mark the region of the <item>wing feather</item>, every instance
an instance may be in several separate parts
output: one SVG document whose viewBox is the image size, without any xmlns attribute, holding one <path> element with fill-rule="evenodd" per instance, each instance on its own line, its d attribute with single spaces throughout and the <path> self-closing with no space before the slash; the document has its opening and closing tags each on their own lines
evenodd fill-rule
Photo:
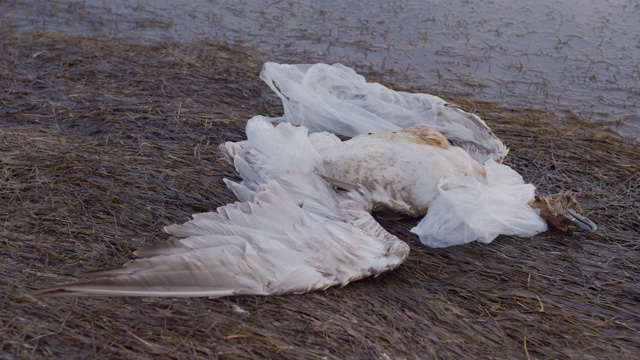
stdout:
<svg viewBox="0 0 640 360">
<path fill-rule="evenodd" d="M 346 283 L 395 268 L 404 260 L 408 253 L 408 246 L 380 227 L 373 231 L 368 227 L 320 217 L 303 210 L 286 193 L 277 182 L 273 181 L 260 186 L 253 202 L 236 203 L 221 207 L 216 213 L 201 214 L 185 224 L 167 227 L 170 234 L 186 238 L 172 240 L 139 250 L 136 254 L 142 258 L 130 261 L 120 268 L 96 272 L 92 276 L 105 277 L 91 281 L 67 284 L 34 292 L 38 296 L 54 297 L 63 296 L 156 296 L 189 297 L 199 296 L 214 297 L 237 295 L 266 295 L 308 292 Z"/>
</svg>

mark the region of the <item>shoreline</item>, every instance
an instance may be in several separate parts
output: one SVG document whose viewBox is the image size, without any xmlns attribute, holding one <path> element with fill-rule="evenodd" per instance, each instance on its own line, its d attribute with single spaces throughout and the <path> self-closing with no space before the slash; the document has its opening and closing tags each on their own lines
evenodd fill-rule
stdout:
<svg viewBox="0 0 640 360">
<path fill-rule="evenodd" d="M 486 245 L 477 243 L 445 249 L 426 249 L 408 232 L 417 220 L 380 220 L 384 227 L 408 242 L 412 251 L 406 263 L 393 272 L 326 291 L 297 296 L 209 299 L 33 299 L 27 291 L 73 280 L 68 274 L 121 265 L 143 244 L 166 240 L 162 227 L 235 200 L 221 179 L 235 177 L 233 169 L 219 162 L 218 143 L 243 139 L 245 122 L 253 115 L 280 115 L 280 101 L 257 76 L 266 58 L 239 46 L 212 43 L 139 45 L 117 40 L 109 41 L 47 33 L 10 33 L 0 41 L 0 106 L 0 161 L 3 166 L 0 218 L 3 222 L 0 272 L 4 290 L 1 355 L 18 358 L 154 357 L 355 358 L 454 358 L 472 354 L 476 357 L 522 357 L 629 358 L 636 356 L 640 339 L 636 299 L 640 296 L 639 278 L 640 160 L 637 140 L 616 138 L 580 118 L 564 117 L 530 108 L 508 109 L 496 104 L 444 96 L 459 105 L 477 112 L 511 150 L 505 161 L 545 194 L 571 189 L 601 228 L 596 234 L 548 232 L 528 239 L 503 236 Z M 380 82 L 397 90 L 418 91 L 427 90 Z M 382 74 L 362 74 L 370 81 L 380 81 Z"/>
</svg>

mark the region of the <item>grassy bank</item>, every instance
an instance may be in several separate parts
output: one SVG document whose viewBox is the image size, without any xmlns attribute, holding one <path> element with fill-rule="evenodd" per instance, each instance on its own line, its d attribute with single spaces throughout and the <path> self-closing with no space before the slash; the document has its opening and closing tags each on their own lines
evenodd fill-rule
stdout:
<svg viewBox="0 0 640 360">
<path fill-rule="evenodd" d="M 218 143 L 243 139 L 244 122 L 254 114 L 275 115 L 282 113 L 278 100 L 257 77 L 264 59 L 243 48 L 213 43 L 143 45 L 42 34 L 2 34 L 0 45 L 0 210 L 1 358 L 291 358 L 464 358 L 636 358 L 640 350 L 640 269 L 640 154 L 637 142 L 617 140 L 579 119 L 527 109 L 508 109 L 467 99 L 454 99 L 459 105 L 476 110 L 512 150 L 506 161 L 544 193 L 573 189 L 600 229 L 597 234 L 563 234 L 552 231 L 527 239 L 500 237 L 490 245 L 472 244 L 445 249 L 425 249 L 409 231 L 417 220 L 380 220 L 386 228 L 410 244 L 413 253 L 402 267 L 381 277 L 306 295 L 279 297 L 244 297 L 224 299 L 33 299 L 27 291 L 73 280 L 68 274 L 120 265 L 142 244 L 166 239 L 161 226 L 185 221 L 190 214 L 210 210 L 234 200 L 221 179 L 236 177 L 232 168 L 219 161 Z M 411 89 L 437 93 L 437 89 Z"/>
</svg>

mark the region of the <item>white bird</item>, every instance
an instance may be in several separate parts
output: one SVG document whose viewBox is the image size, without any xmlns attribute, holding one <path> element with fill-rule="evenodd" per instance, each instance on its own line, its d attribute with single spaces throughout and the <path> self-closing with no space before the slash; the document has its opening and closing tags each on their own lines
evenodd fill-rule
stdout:
<svg viewBox="0 0 640 360">
<path fill-rule="evenodd" d="M 414 230 L 422 241 L 433 246 L 446 246 L 475 240 L 490 242 L 500 233 L 527 236 L 546 230 L 546 222 L 527 204 L 533 200 L 533 186 L 525 183 L 516 172 L 491 160 L 482 166 L 463 150 L 450 144 L 439 132 L 424 126 L 417 126 L 404 130 L 362 135 L 343 141 L 328 133 L 309 134 L 306 128 L 284 123 L 274 126 L 263 117 L 256 117 L 247 122 L 247 141 L 222 144 L 221 149 L 243 179 L 241 184 L 225 181 L 241 202 L 219 207 L 216 212 L 195 215 L 192 221 L 164 228 L 174 239 L 137 250 L 138 259 L 128 262 L 121 268 L 96 272 L 97 280 L 67 284 L 37 291 L 34 295 L 46 297 L 67 296 L 124 296 L 217 297 L 233 295 L 270 295 L 309 292 L 379 274 L 397 267 L 407 258 L 409 246 L 382 228 L 370 214 L 375 209 L 383 208 L 411 215 L 428 214 Z"/>
</svg>

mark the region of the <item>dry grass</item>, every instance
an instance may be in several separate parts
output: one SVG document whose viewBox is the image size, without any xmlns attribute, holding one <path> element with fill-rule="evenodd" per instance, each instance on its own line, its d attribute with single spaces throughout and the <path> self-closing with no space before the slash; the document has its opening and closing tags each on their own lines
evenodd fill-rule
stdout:
<svg viewBox="0 0 640 360">
<path fill-rule="evenodd" d="M 0 320 L 0 358 L 299 358 L 574 358 L 578 359 L 637 358 L 640 351 L 640 247 L 640 157 L 636 142 L 615 139 L 569 115 L 561 125 L 556 116 L 529 109 L 507 109 L 457 98 L 459 105 L 475 107 L 512 149 L 507 162 L 546 192 L 571 189 L 579 192 L 584 207 L 601 227 L 597 234 L 561 234 L 553 231 L 528 239 L 501 237 L 489 245 L 475 244 L 435 250 L 422 247 L 408 231 L 416 220 L 380 222 L 411 245 L 413 252 L 404 266 L 381 277 L 306 295 L 281 297 L 244 297 L 214 300 L 138 298 L 92 299 L 33 299 L 27 291 L 68 281 L 68 274 L 119 265 L 141 244 L 165 239 L 161 227 L 234 200 L 221 179 L 235 176 L 231 168 L 218 161 L 217 143 L 242 139 L 245 120 L 256 114 L 280 114 L 281 108 L 257 76 L 264 58 L 247 55 L 248 50 L 213 43 L 141 45 L 41 34 L 1 34 L 0 47 L 0 189 L 2 314 Z"/>
</svg>

